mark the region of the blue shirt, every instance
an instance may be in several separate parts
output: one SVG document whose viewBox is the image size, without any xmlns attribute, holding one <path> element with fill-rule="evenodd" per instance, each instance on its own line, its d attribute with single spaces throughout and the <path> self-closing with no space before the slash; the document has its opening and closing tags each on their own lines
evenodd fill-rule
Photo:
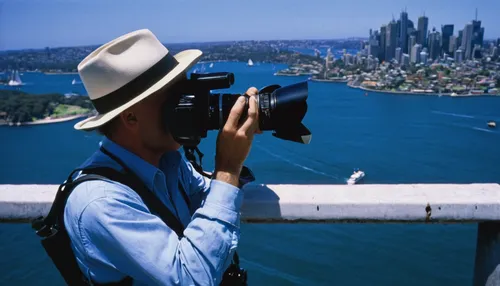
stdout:
<svg viewBox="0 0 500 286">
<path fill-rule="evenodd" d="M 182 239 L 158 217 L 150 213 L 140 196 L 128 187 L 113 181 L 90 181 L 79 184 L 70 195 L 65 209 L 64 220 L 79 267 L 87 278 L 98 283 L 116 282 L 128 276 L 132 276 L 135 285 L 145 284 L 152 285 L 216 285 L 220 283 L 223 274 L 229 265 L 239 240 L 240 209 L 243 197 L 242 190 L 231 185 L 214 179 L 210 180 L 202 176 L 176 151 L 166 153 L 161 159 L 159 169 L 108 139 L 104 138 L 102 146 L 122 160 L 171 211 L 176 214 L 185 227 Z M 111 167 L 121 171 L 121 166 L 100 151 L 96 151 L 81 167 Z M 178 188 L 178 181 L 180 179 L 190 200 L 191 210 L 189 210 Z"/>
</svg>

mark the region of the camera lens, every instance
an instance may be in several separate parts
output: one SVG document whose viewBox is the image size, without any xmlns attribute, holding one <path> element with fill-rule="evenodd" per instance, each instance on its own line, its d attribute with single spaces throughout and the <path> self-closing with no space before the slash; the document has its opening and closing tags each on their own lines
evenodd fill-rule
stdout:
<svg viewBox="0 0 500 286">
<path fill-rule="evenodd" d="M 273 130 L 277 128 L 291 126 L 296 124 L 300 124 L 307 111 L 307 105 L 306 101 L 308 92 L 307 87 L 307 81 L 283 87 L 276 85 L 269 86 L 262 89 L 257 96 L 259 119 L 259 126 L 262 131 Z M 214 130 L 221 129 L 224 125 L 234 104 L 240 96 L 239 94 L 211 94 L 209 105 L 209 115 L 208 130 Z M 242 117 L 246 118 L 247 107 Z"/>
</svg>

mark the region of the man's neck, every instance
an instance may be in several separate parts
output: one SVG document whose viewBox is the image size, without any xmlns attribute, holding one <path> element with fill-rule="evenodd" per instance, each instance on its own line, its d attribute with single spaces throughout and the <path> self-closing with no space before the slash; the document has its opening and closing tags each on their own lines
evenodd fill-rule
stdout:
<svg viewBox="0 0 500 286">
<path fill-rule="evenodd" d="M 159 152 L 155 152 L 145 147 L 144 145 L 140 144 L 135 144 L 135 142 L 131 142 L 127 140 L 121 140 L 114 138 L 107 138 L 110 140 L 119 145 L 125 149 L 139 157 L 145 161 L 158 168 L 160 160 L 163 154 L 163 153 Z"/>
</svg>

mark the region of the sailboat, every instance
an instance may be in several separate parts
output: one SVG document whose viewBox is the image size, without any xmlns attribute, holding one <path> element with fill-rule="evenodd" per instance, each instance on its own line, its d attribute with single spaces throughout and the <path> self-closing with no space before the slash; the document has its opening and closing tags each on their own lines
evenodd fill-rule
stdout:
<svg viewBox="0 0 500 286">
<path fill-rule="evenodd" d="M 75 79 L 72 80 L 72 85 L 80 84 L 83 82 L 79 81 L 78 81 Z"/>
<path fill-rule="evenodd" d="M 13 71 L 13 72 L 10 79 L 8 83 L 8 86 L 18 86 L 23 85 L 23 84 L 20 78 L 19 73 L 17 70 L 15 71 Z"/>
<path fill-rule="evenodd" d="M 253 66 L 254 65 L 252 60 L 250 59 L 249 58 L 247 65 L 249 66 Z"/>
</svg>

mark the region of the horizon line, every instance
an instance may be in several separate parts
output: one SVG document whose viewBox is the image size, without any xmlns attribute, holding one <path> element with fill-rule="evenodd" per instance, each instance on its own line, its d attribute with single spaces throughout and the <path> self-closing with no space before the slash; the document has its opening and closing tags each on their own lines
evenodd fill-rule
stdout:
<svg viewBox="0 0 500 286">
<path fill-rule="evenodd" d="M 249 40 L 251 39 L 241 40 L 224 40 L 202 41 L 195 41 L 175 42 L 171 42 L 159 41 L 165 45 L 166 43 L 175 45 L 182 44 L 201 44 L 220 43 L 243 42 L 256 42 L 256 41 L 260 42 L 281 41 L 334 41 L 354 39 L 369 39 L 369 37 L 351 36 L 353 37 L 335 38 L 314 38 L 292 39 L 273 39 L 259 40 L 255 39 Z M 4 49 L 0 49 L 0 52 L 25 51 L 26 50 L 42 50 L 48 48 L 52 49 L 65 48 L 74 48 L 96 46 L 101 46 L 106 43 L 101 43 L 99 44 L 87 44 L 71 46 L 52 46 L 54 47 L 49 46 L 34 48 L 26 48 Z"/>
<path fill-rule="evenodd" d="M 329 41 L 352 40 L 369 40 L 369 37 L 351 36 L 352 37 L 334 38 L 312 38 L 292 39 L 294 38 L 286 39 L 273 39 L 259 40 L 255 39 L 235 40 L 224 40 L 202 41 L 169 42 L 159 41 L 164 45 L 169 44 L 169 45 L 192 44 L 201 44 L 220 43 L 243 42 L 256 42 L 285 41 Z M 106 43 L 102 43 L 98 44 L 88 44 L 69 46 L 49 46 L 34 48 L 26 48 L 4 49 L 0 49 L 0 53 L 11 52 L 15 52 L 33 50 L 33 51 L 42 50 L 48 48 L 52 49 L 71 48 L 79 48 L 96 46 L 98 47 L 103 45 Z M 497 41 L 500 37 L 498 38 L 485 38 L 484 41 Z"/>
</svg>

